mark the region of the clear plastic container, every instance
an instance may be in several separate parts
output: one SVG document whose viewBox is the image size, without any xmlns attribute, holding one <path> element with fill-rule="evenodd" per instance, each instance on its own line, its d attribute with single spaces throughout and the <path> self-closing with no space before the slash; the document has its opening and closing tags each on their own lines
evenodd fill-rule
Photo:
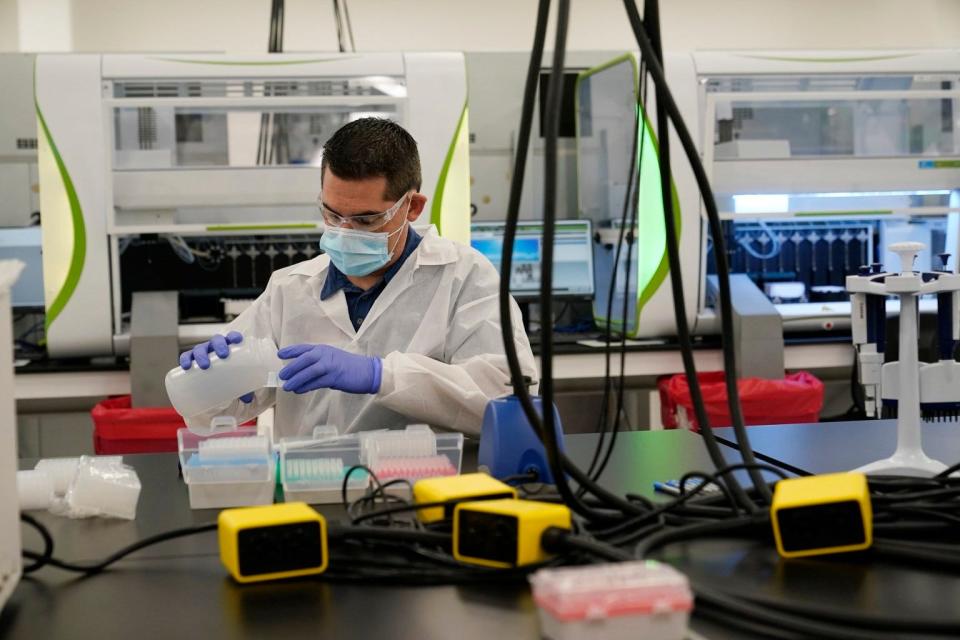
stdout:
<svg viewBox="0 0 960 640">
<path fill-rule="evenodd" d="M 285 438 L 280 441 L 280 475 L 286 502 L 301 501 L 310 504 L 325 504 L 341 502 L 344 476 L 353 466 L 360 464 L 361 454 L 360 437 L 356 434 L 339 435 L 336 427 L 320 427 L 314 430 L 313 437 Z M 347 499 L 352 501 L 362 497 L 370 483 L 369 474 L 363 470 L 355 470 L 348 476 Z"/>
<path fill-rule="evenodd" d="M 463 433 L 448 433 L 436 434 L 426 425 L 412 425 L 403 430 L 392 430 L 361 433 L 361 462 L 370 468 L 380 482 L 387 482 L 391 480 L 404 479 L 412 483 L 425 478 L 456 475 L 460 474 L 463 446 Z M 387 492 L 405 497 L 410 494 L 409 488 L 395 485 Z"/>
<path fill-rule="evenodd" d="M 529 578 L 535 602 L 538 606 L 542 635 L 553 640 L 575 640 L 585 638 L 601 640 L 625 640 L 639 638 L 647 640 L 681 640 L 686 637 L 690 611 L 693 606 L 693 596 L 686 576 L 670 566 L 653 560 L 540 570 Z"/>
<path fill-rule="evenodd" d="M 136 511 L 141 491 L 141 483 L 135 469 L 121 463 L 106 463 L 93 457 L 81 456 L 76 473 L 69 486 L 64 501 L 66 509 L 60 513 L 72 518 L 82 518 L 95 516 L 110 517 L 132 520 L 136 518 Z"/>
<path fill-rule="evenodd" d="M 77 472 L 81 457 L 65 457 L 63 458 L 47 458 L 39 460 L 35 466 L 35 470 L 44 472 L 50 475 L 53 480 L 53 487 L 56 495 L 64 495 Z M 91 465 L 113 465 L 122 464 L 122 456 L 94 456 L 89 458 Z"/>
<path fill-rule="evenodd" d="M 198 509 L 265 505 L 273 503 L 275 483 L 275 459 L 268 436 L 258 435 L 256 428 L 225 428 L 219 425 L 211 434 L 198 434 L 188 429 L 179 429 L 178 434 L 178 447 L 182 474 L 188 487 L 191 508 Z"/>
<path fill-rule="evenodd" d="M 189 419 L 227 405 L 241 396 L 261 388 L 278 386 L 278 373 L 285 363 L 277 356 L 277 348 L 273 341 L 267 338 L 249 338 L 238 344 L 230 345 L 230 356 L 222 360 L 214 353 L 210 353 L 210 367 L 203 371 L 195 362 L 189 370 L 184 370 L 179 366 L 166 373 L 165 384 L 169 399 L 179 414 Z"/>
</svg>

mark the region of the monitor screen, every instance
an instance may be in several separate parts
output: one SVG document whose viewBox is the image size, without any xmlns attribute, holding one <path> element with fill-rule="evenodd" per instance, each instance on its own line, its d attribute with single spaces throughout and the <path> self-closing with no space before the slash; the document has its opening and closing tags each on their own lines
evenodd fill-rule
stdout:
<svg viewBox="0 0 960 640">
<path fill-rule="evenodd" d="M 594 293 L 593 256 L 591 222 L 587 220 L 565 220 L 556 222 L 556 234 L 554 240 L 553 291 L 555 297 L 592 298 Z M 542 254 L 541 250 L 543 221 L 520 221 L 517 228 L 510 278 L 510 291 L 516 298 L 530 300 L 539 297 Z M 471 225 L 471 246 L 485 256 L 500 271 L 503 248 L 504 222 L 476 222 Z"/>
<path fill-rule="evenodd" d="M 0 228 L 0 260 L 18 259 L 26 265 L 11 290 L 11 305 L 15 307 L 44 308 L 44 299 L 41 226 L 19 228 Z"/>
</svg>

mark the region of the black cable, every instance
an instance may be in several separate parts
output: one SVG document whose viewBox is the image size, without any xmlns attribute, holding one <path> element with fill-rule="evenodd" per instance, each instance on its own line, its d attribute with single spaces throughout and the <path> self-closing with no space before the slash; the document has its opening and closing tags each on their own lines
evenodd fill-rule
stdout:
<svg viewBox="0 0 960 640">
<path fill-rule="evenodd" d="M 408 479 L 397 478 L 379 485 L 375 488 L 353 502 L 347 508 L 347 514 L 351 521 L 356 517 L 356 512 L 360 507 L 368 505 L 375 505 L 378 498 L 382 499 L 384 504 L 394 503 L 405 504 L 409 504 L 409 501 L 398 496 L 387 493 L 387 489 L 392 486 L 405 485 L 412 491 L 412 485 Z"/>
<path fill-rule="evenodd" d="M 680 481 L 682 493 L 673 500 L 658 506 L 649 512 L 610 528 L 593 532 L 598 536 L 607 537 L 630 533 L 632 529 L 639 527 L 663 514 L 673 510 L 683 505 L 704 491 L 710 483 L 720 487 L 725 497 L 732 502 L 732 498 L 725 490 L 719 479 L 724 476 L 747 467 L 744 463 L 727 466 L 713 474 L 708 474 L 701 472 L 689 472 L 682 477 Z M 697 475 L 704 477 L 705 481 L 688 492 L 683 491 L 684 484 L 687 479 Z M 757 468 L 779 474 L 784 477 L 779 469 L 765 465 L 756 465 Z M 617 544 L 625 544 L 636 536 L 631 535 L 625 540 L 619 540 Z M 732 515 L 736 516 L 738 511 L 734 510 Z"/>
<path fill-rule="evenodd" d="M 556 215 L 557 161 L 559 123 L 562 101 L 563 74 L 569 18 L 570 0 L 558 0 L 558 6 L 555 30 L 556 34 L 551 71 L 547 87 L 544 156 L 544 225 L 543 229 L 540 304 L 544 317 L 551 317 L 552 301 L 552 273 Z M 596 519 L 602 516 L 582 501 L 570 488 L 564 469 L 575 465 L 563 465 L 557 439 L 553 406 L 553 357 L 552 330 L 541 328 L 541 386 L 543 411 L 541 421 L 541 433 L 554 482 L 568 507 L 585 518 Z M 582 484 L 586 479 L 588 487 L 593 484 L 582 472 L 575 474 L 576 480 Z M 532 421 L 538 417 L 535 411 L 528 417 Z M 521 393 L 529 395 L 524 388 Z M 624 501 L 629 508 L 634 507 Z"/>
<path fill-rule="evenodd" d="M 502 338 L 514 392 L 523 405 L 525 398 L 528 404 L 530 397 L 522 395 L 525 385 L 516 349 L 510 302 L 509 279 L 521 199 L 534 109 L 534 102 L 543 52 L 551 0 L 539 0 L 534 39 L 524 89 L 517 145 L 509 196 L 501 262 L 501 273 L 505 275 L 499 279 L 499 314 Z M 540 420 L 531 420 L 531 424 L 536 430 Z M 524 409 L 529 418 L 530 413 L 524 404 Z"/>
<path fill-rule="evenodd" d="M 704 602 L 731 613 L 736 613 L 755 622 L 768 625 L 806 635 L 802 637 L 823 638 L 832 638 L 840 640 L 878 640 L 889 635 L 876 630 L 864 631 L 846 626 L 815 620 L 781 611 L 772 611 L 763 606 L 758 606 L 722 592 L 696 584 L 692 584 L 697 600 L 696 611 Z"/>
<path fill-rule="evenodd" d="M 713 436 L 697 376 L 692 347 L 692 338 L 688 322 L 682 276 L 672 190 L 672 178 L 669 139 L 669 128 L 664 95 L 667 91 L 664 78 L 657 76 L 654 70 L 660 70 L 661 76 L 660 55 L 647 38 L 646 32 L 647 28 L 656 28 L 656 3 L 646 3 L 647 10 L 654 9 L 654 15 L 648 17 L 651 27 L 641 20 L 633 0 L 624 0 L 630 22 L 655 85 L 662 204 L 671 289 L 678 337 L 684 371 L 690 392 L 696 418 L 710 457 L 715 467 L 720 468 L 726 464 Z M 744 510 L 757 510 L 734 476 L 725 481 L 730 491 Z M 735 369 L 725 369 L 727 379 L 735 375 Z M 726 327 L 728 332 L 732 324 L 727 323 Z M 724 339 L 724 348 L 729 340 Z"/>
<path fill-rule="evenodd" d="M 554 433 L 546 434 L 542 422 L 524 382 L 513 333 L 513 327 L 509 288 L 509 277 L 500 278 L 499 302 L 499 313 L 504 350 L 515 394 L 531 426 L 544 444 L 555 480 L 562 485 L 566 501 L 568 495 L 576 500 L 566 485 L 566 479 L 556 463 L 559 458 L 564 470 L 571 474 L 578 483 L 585 484 L 600 497 L 619 508 L 634 512 L 638 511 L 634 506 L 597 486 L 592 486 L 588 477 L 563 455 L 558 454 Z M 501 262 L 501 272 L 508 275 L 512 266 L 513 250 L 521 195 L 534 108 L 534 100 L 543 51 L 550 5 L 550 0 L 541 0 L 538 9 L 536 29 L 524 93 L 516 157 L 508 205 Z M 581 502 L 577 501 L 573 503 L 581 513 L 586 513 L 595 518 L 604 516 L 584 508 Z M 543 406 L 549 407 L 552 399 L 544 398 Z M 547 410 L 543 412 L 552 421 L 552 411 Z M 552 345 L 547 345 L 547 355 L 552 355 Z M 541 360 L 546 360 L 542 349 Z M 559 74 L 553 77 L 559 81 Z"/>
<path fill-rule="evenodd" d="M 611 458 L 620 429 L 625 391 L 625 378 L 627 327 L 627 302 L 629 298 L 632 248 L 635 241 L 634 230 L 638 227 L 636 218 L 639 205 L 639 195 L 643 177 L 642 171 L 646 132 L 646 101 L 647 91 L 645 63 L 641 61 L 638 80 L 631 154 L 629 158 L 628 185 L 621 217 L 621 225 L 607 300 L 605 362 L 605 378 L 600 435 L 593 459 L 587 473 L 595 481 L 599 481 Z M 597 455 L 602 448 L 608 420 L 606 415 L 611 387 L 610 374 L 610 345 L 612 308 L 621 250 L 627 228 L 627 255 L 625 267 L 624 303 L 622 313 L 620 353 L 620 371 L 617 395 L 617 402 L 610 441 L 605 452 L 596 468 Z"/>
<path fill-rule="evenodd" d="M 369 520 L 401 513 L 415 512 L 424 509 L 440 507 L 451 507 L 461 503 L 487 500 L 491 498 L 484 496 L 476 496 L 448 500 L 423 503 L 409 504 L 372 511 L 358 516 L 352 520 L 352 524 L 356 525 Z"/>
<path fill-rule="evenodd" d="M 28 574 L 38 570 L 50 562 L 52 558 L 54 550 L 54 542 L 51 534 L 48 528 L 33 517 L 25 513 L 20 513 L 20 520 L 35 529 L 42 539 L 44 544 L 44 550 L 38 556 L 33 563 L 24 566 L 22 570 L 24 574 Z"/>
<path fill-rule="evenodd" d="M 960 462 L 952 465 L 940 473 L 936 474 L 935 478 L 946 478 L 952 475 L 953 473 L 960 472 Z"/>
<path fill-rule="evenodd" d="M 673 124 L 694 175 L 703 200 L 715 248 L 714 252 L 719 290 L 719 300 L 721 320 L 722 348 L 728 404 L 734 429 L 743 459 L 748 464 L 756 463 L 744 424 L 736 377 L 737 367 L 732 333 L 733 319 L 729 277 L 730 273 L 722 227 L 714 196 L 696 145 L 688 130 L 670 90 L 662 67 L 633 0 L 624 0 L 630 24 L 642 54 L 647 60 L 647 66 L 656 86 L 658 110 L 662 107 Z M 751 476 L 765 502 L 771 501 L 769 490 L 758 475 L 751 471 Z M 672 210 L 671 184 L 663 178 L 664 205 Z M 661 177 L 670 170 L 669 163 L 663 160 L 663 145 L 668 143 L 669 135 L 661 137 Z M 695 383 L 686 367 L 686 350 L 681 348 L 685 363 L 685 369 L 692 396 Z M 742 501 L 742 489 L 738 490 L 739 483 L 731 475 L 731 490 Z M 686 310 L 683 306 L 678 317 L 678 328 L 686 323 Z M 676 238 L 673 221 L 665 214 L 665 221 L 674 232 L 668 238 Z M 702 432 L 707 430 L 708 422 L 700 422 Z M 663 122 L 664 130 L 668 132 L 666 118 Z M 671 282 L 675 276 L 671 263 Z M 709 443 L 712 439 L 712 434 L 704 439 Z M 672 242 L 668 242 L 668 259 Z M 694 364 L 690 352 L 690 365 Z M 648 6 L 657 4 L 652 0 Z"/>
<path fill-rule="evenodd" d="M 277 0 L 278 5 L 277 20 L 278 24 L 276 34 L 276 52 L 283 52 L 283 42 L 285 30 L 285 0 Z"/>
<path fill-rule="evenodd" d="M 667 544 L 693 539 L 700 537 L 742 533 L 746 532 L 757 533 L 762 525 L 769 527 L 769 518 L 765 515 L 759 514 L 717 521 L 698 523 L 664 531 L 652 535 L 639 543 L 635 550 L 635 555 L 639 558 L 644 558 L 654 551 Z M 769 529 L 765 527 L 764 532 L 769 535 Z"/>
<path fill-rule="evenodd" d="M 797 615 L 844 624 L 853 625 L 862 628 L 941 634 L 948 633 L 960 636 L 960 620 L 955 619 L 951 621 L 906 619 L 901 616 L 884 616 L 876 614 L 860 613 L 856 611 L 842 611 L 821 605 L 804 603 L 792 600 L 788 601 L 769 596 L 762 593 L 752 592 L 737 596 L 770 609 L 776 609 Z"/>
<path fill-rule="evenodd" d="M 332 0 L 334 14 L 337 34 L 338 46 L 338 50 L 342 53 L 346 51 L 344 42 L 343 31 L 340 9 L 339 0 Z"/>
<path fill-rule="evenodd" d="M 516 156 L 508 204 L 500 272 L 509 274 L 512 263 L 513 250 L 529 142 L 540 63 L 542 58 L 550 5 L 550 0 L 540 0 L 533 46 L 524 91 Z M 551 448 L 543 436 L 542 423 L 524 382 L 513 333 L 513 329 L 509 278 L 501 278 L 499 293 L 499 316 L 505 355 L 510 373 L 514 392 L 531 427 L 544 443 L 549 458 Z M 633 514 L 643 513 L 641 509 L 594 483 L 575 465 L 562 452 L 559 456 L 564 469 L 575 481 L 589 489 L 593 494 L 618 510 Z M 594 512 L 592 516 L 603 518 L 601 514 Z M 561 475 L 560 479 L 565 481 L 565 477 Z"/>
<path fill-rule="evenodd" d="M 173 539 L 216 530 L 217 523 L 208 523 L 164 532 L 144 539 L 121 549 L 100 561 L 86 564 L 78 564 L 52 557 L 48 558 L 44 566 L 51 566 L 64 570 L 89 575 L 100 573 L 114 563 L 143 548 Z M 43 559 L 44 554 L 24 549 L 23 556 L 39 562 Z"/>
<path fill-rule="evenodd" d="M 558 0 L 557 5 L 554 48 L 550 74 L 547 85 L 544 131 L 543 218 L 544 218 L 541 257 L 540 306 L 542 317 L 550 318 L 552 313 L 553 245 L 555 235 L 559 114 L 562 102 L 562 83 L 570 4 L 569 0 Z M 553 407 L 553 328 L 542 325 L 540 349 L 541 360 L 542 432 L 549 464 L 556 486 L 568 505 L 582 515 L 589 516 L 591 511 L 571 492 L 559 460 Z"/>
<path fill-rule="evenodd" d="M 601 474 L 596 472 L 596 466 L 600 459 L 609 423 L 608 411 L 612 390 L 611 359 L 612 351 L 611 347 L 613 312 L 613 304 L 619 272 L 619 264 L 627 227 L 628 210 L 630 207 L 632 191 L 635 187 L 635 172 L 639 172 L 638 163 L 634 160 L 637 156 L 637 148 L 639 117 L 634 122 L 634 129 L 631 152 L 627 162 L 628 166 L 627 189 L 623 204 L 618 239 L 612 263 L 613 267 L 608 287 L 604 329 L 605 344 L 604 351 L 605 366 L 604 387 L 598 424 L 599 437 L 593 456 L 586 472 L 596 482 Z M 621 327 L 622 343 L 626 342 L 626 325 Z M 642 99 L 639 94 L 641 84 L 637 87 L 638 97 L 638 109 Z M 586 490 L 582 487 L 578 493 L 582 495 Z M 625 308 L 627 297 L 625 293 L 624 302 Z M 624 287 L 627 292 L 629 287 Z"/>
<path fill-rule="evenodd" d="M 374 472 L 368 466 L 361 464 L 356 464 L 347 469 L 344 475 L 341 485 L 341 502 L 344 509 L 349 509 L 350 505 L 348 499 L 348 482 L 351 475 L 357 471 L 365 471 L 370 477 L 377 490 L 381 490 L 381 483 Z"/>
<path fill-rule="evenodd" d="M 734 516 L 739 515 L 740 511 L 736 501 L 725 484 L 714 479 L 711 474 L 703 472 L 694 471 L 685 473 L 680 479 L 679 483 L 680 495 L 682 496 L 687 494 L 686 487 L 686 482 L 692 479 L 701 479 L 701 486 L 705 487 L 711 484 L 717 487 L 723 496 L 730 505 L 730 511 Z"/>
<path fill-rule="evenodd" d="M 348 0 L 343 0 L 343 12 L 347 29 L 348 36 L 349 36 L 351 47 L 351 51 L 356 52 L 357 50 L 352 27 L 352 23 L 349 12 L 348 4 Z"/>
<path fill-rule="evenodd" d="M 545 550 L 551 553 L 559 554 L 575 550 L 581 551 L 598 558 L 612 562 L 630 561 L 635 559 L 629 553 L 609 544 L 574 534 L 570 530 L 554 527 L 550 527 L 543 532 L 540 543 Z"/>
<path fill-rule="evenodd" d="M 811 476 L 816 474 L 809 471 L 788 463 L 773 456 L 768 455 L 761 452 L 754 452 L 755 459 L 759 460 L 782 469 L 797 476 Z M 735 450 L 740 453 L 740 447 L 736 442 L 732 442 L 721 437 L 714 438 L 721 444 Z M 706 437 L 702 429 L 699 435 Z"/>
<path fill-rule="evenodd" d="M 451 543 L 451 535 L 446 533 L 367 526 L 357 526 L 343 527 L 331 526 L 328 531 L 328 541 L 349 539 L 390 541 L 407 543 L 449 547 Z"/>
</svg>

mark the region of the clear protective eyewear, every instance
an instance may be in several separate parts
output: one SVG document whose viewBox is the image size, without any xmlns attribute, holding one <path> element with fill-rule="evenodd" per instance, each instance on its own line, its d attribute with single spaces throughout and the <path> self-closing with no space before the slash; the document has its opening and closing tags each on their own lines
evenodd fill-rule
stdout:
<svg viewBox="0 0 960 640">
<path fill-rule="evenodd" d="M 348 225 L 355 230 L 370 231 L 375 230 L 385 225 L 395 216 L 411 193 L 407 192 L 393 205 L 384 212 L 345 216 L 333 210 L 323 203 L 321 194 L 317 204 L 324 222 L 327 226 L 341 228 Z"/>
</svg>

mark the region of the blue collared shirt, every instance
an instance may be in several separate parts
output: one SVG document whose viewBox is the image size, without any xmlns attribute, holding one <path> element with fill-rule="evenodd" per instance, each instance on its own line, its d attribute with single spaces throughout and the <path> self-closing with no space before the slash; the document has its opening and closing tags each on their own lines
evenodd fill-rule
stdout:
<svg viewBox="0 0 960 640">
<path fill-rule="evenodd" d="M 355 330 L 359 329 L 380 294 L 391 280 L 401 268 L 406 260 L 415 250 L 423 238 L 410 226 L 408 230 L 406 241 L 399 258 L 384 274 L 381 280 L 371 288 L 365 291 L 355 285 L 331 262 L 328 271 L 327 276 L 320 294 L 321 300 L 325 300 L 332 296 L 342 289 L 345 295 L 349 316 Z"/>
</svg>

